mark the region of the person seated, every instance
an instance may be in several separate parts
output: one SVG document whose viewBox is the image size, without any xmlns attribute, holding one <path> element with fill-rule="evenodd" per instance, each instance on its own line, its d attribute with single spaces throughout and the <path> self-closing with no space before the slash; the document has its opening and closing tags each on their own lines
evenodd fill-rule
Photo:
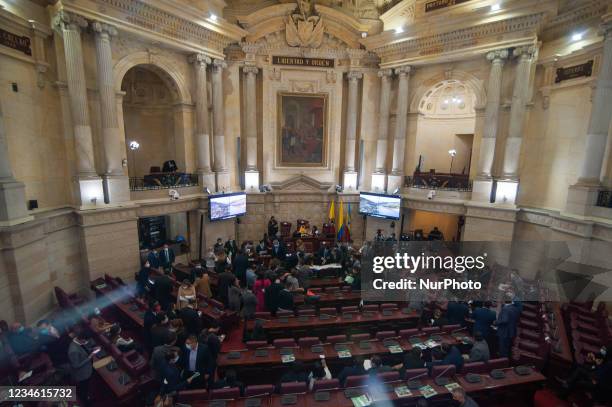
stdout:
<svg viewBox="0 0 612 407">
<path fill-rule="evenodd" d="M 271 238 L 275 238 L 277 235 L 279 229 L 278 227 L 278 223 L 274 216 L 271 216 L 270 220 L 269 220 L 267 228 L 268 232 L 268 236 Z"/>
<path fill-rule="evenodd" d="M 267 254 L 267 249 L 268 251 L 267 245 L 265 240 L 260 240 L 258 244 L 255 248 L 255 252 L 259 255 Z"/>
<path fill-rule="evenodd" d="M 383 234 L 382 229 L 377 229 L 376 236 L 375 234 L 374 241 L 379 241 L 379 242 L 387 240 Z"/>
<path fill-rule="evenodd" d="M 110 328 L 109 335 L 110 340 L 120 351 L 125 352 L 135 349 L 135 341 L 131 338 L 125 338 L 120 335 L 121 331 L 121 327 L 117 324 L 115 324 Z"/>
<path fill-rule="evenodd" d="M 468 362 L 487 362 L 490 358 L 490 352 L 488 344 L 481 333 L 477 331 L 474 335 L 475 340 L 469 355 Z"/>
<path fill-rule="evenodd" d="M 453 400 L 457 402 L 460 407 L 478 407 L 478 404 L 470 397 L 466 394 L 465 390 L 461 387 L 456 387 L 451 391 Z"/>
<path fill-rule="evenodd" d="M 240 388 L 240 395 L 243 396 L 244 394 L 244 387 L 245 387 L 243 383 L 237 379 L 237 375 L 236 371 L 232 369 L 228 369 L 225 374 L 223 378 L 216 381 L 212 384 L 211 389 L 234 388 Z"/>
<path fill-rule="evenodd" d="M 320 258 L 323 264 L 327 263 L 330 260 L 332 253 L 326 241 L 325 241 L 323 242 L 322 242 L 320 247 L 317 253 L 317 257 Z"/>
<path fill-rule="evenodd" d="M 168 173 L 169 172 L 176 172 L 178 168 L 175 161 L 173 160 L 168 160 L 163 163 L 162 172 Z"/>
<path fill-rule="evenodd" d="M 604 402 L 609 395 L 609 390 L 612 383 L 612 360 L 606 347 L 604 346 L 596 353 L 588 352 L 585 365 L 578 365 L 565 380 L 558 377 L 554 377 L 566 389 L 573 389 L 577 387 L 592 392 L 595 400 L 599 402 Z"/>
<path fill-rule="evenodd" d="M 96 307 L 93 311 L 89 318 L 90 325 L 91 329 L 97 333 L 101 333 L 106 332 L 111 328 L 112 324 L 106 321 L 102 316 L 100 310 Z"/>
<path fill-rule="evenodd" d="M 193 285 L 189 279 L 185 279 L 182 283 L 178 290 L 177 295 L 177 300 L 176 304 L 178 309 L 184 308 L 190 302 L 195 302 L 195 307 L 197 307 L 196 291 Z"/>
<path fill-rule="evenodd" d="M 355 376 L 364 375 L 366 372 L 364 366 L 364 361 L 362 356 L 358 355 L 353 357 L 353 362 L 351 366 L 347 366 L 342 369 L 338 376 L 339 381 L 342 386 L 345 386 L 346 378 L 350 376 Z"/>
<path fill-rule="evenodd" d="M 278 239 L 274 239 L 273 243 L 273 247 L 271 253 L 272 257 L 276 258 L 282 261 L 284 260 L 286 256 L 285 257 L 286 252 L 284 248 L 280 243 Z"/>
<path fill-rule="evenodd" d="M 444 325 L 448 325 L 448 320 L 443 316 L 442 311 L 438 308 L 436 308 L 433 313 L 433 317 L 430 321 L 430 326 L 438 326 L 440 327 Z"/>
<path fill-rule="evenodd" d="M 267 341 L 267 336 L 263 326 L 263 322 L 256 318 L 253 328 L 250 333 L 246 331 L 247 324 L 244 324 L 245 327 L 243 337 L 243 342 L 252 341 Z"/>
<path fill-rule="evenodd" d="M 460 351 L 457 346 L 444 343 L 441 346 L 442 360 L 433 360 L 430 365 L 455 365 L 457 373 L 463 365 L 464 360 Z"/>
<path fill-rule="evenodd" d="M 292 272 L 286 274 L 285 279 L 285 283 L 288 284 L 289 290 L 292 292 L 303 292 L 304 290 L 300 287 L 299 280 L 297 277 L 297 270 L 293 269 Z"/>
<path fill-rule="evenodd" d="M 308 376 L 308 387 L 309 391 L 312 391 L 314 384 L 317 380 L 328 380 L 332 379 L 332 375 L 328 367 L 326 362 L 325 357 L 322 357 L 320 361 L 316 361 L 312 370 Z"/>
<path fill-rule="evenodd" d="M 401 377 L 404 377 L 406 370 L 417 369 L 425 367 L 425 363 L 422 356 L 422 351 L 418 348 L 414 347 L 409 351 L 404 354 L 403 362 L 392 367 L 396 370 L 399 370 Z"/>
<path fill-rule="evenodd" d="M 428 236 L 428 240 L 444 240 L 444 238 L 443 233 L 437 228 L 439 227 L 435 227 L 429 232 Z"/>
<path fill-rule="evenodd" d="M 370 362 L 371 366 L 367 371 L 367 373 L 371 375 L 375 375 L 379 373 L 383 373 L 392 371 L 393 369 L 392 367 L 384 364 L 380 356 L 376 355 L 375 355 L 371 357 Z"/>
<path fill-rule="evenodd" d="M 35 338 L 33 337 L 30 329 L 26 329 L 21 323 L 15 321 L 11 326 L 8 336 L 8 342 L 14 353 L 18 356 L 33 352 L 38 350 L 39 344 Z"/>
</svg>

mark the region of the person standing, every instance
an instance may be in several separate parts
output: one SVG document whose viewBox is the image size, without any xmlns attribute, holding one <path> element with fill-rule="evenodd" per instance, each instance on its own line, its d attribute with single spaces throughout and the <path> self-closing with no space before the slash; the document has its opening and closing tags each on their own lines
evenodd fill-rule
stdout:
<svg viewBox="0 0 612 407">
<path fill-rule="evenodd" d="M 80 326 L 74 332 L 75 336 L 68 348 L 68 358 L 71 369 L 72 378 L 76 383 L 76 394 L 83 406 L 90 406 L 89 397 L 89 384 L 93 371 L 93 364 L 92 360 L 96 350 L 90 353 L 84 348 L 88 340 L 84 330 Z"/>
<path fill-rule="evenodd" d="M 517 332 L 517 325 L 519 318 L 520 310 L 511 302 L 507 302 L 501 309 L 499 316 L 495 323 L 497 327 L 497 332 L 499 343 L 499 347 L 498 349 L 500 357 L 509 357 L 512 344 Z"/>
<path fill-rule="evenodd" d="M 147 260 L 152 268 L 157 269 L 158 269 L 160 265 L 159 262 L 159 255 L 156 249 L 151 249 L 153 250 L 150 250 L 147 256 Z"/>
<path fill-rule="evenodd" d="M 172 270 L 172 266 L 175 260 L 175 255 L 174 251 L 170 248 L 166 242 L 159 254 L 160 265 L 166 272 L 170 272 Z"/>
<path fill-rule="evenodd" d="M 201 295 L 207 298 L 212 298 L 212 291 L 210 285 L 210 278 L 208 272 L 208 270 L 204 270 L 201 268 L 196 271 L 196 276 L 194 284 L 195 289 L 197 294 Z"/>
<path fill-rule="evenodd" d="M 184 279 L 182 283 L 178 290 L 177 297 L 177 309 L 182 309 L 190 303 L 194 303 L 196 309 L 197 307 L 196 290 L 190 280 Z"/>
<path fill-rule="evenodd" d="M 253 289 L 255 295 L 257 299 L 257 304 L 256 311 L 261 312 L 265 311 L 265 293 L 267 288 L 271 286 L 271 281 L 265 277 L 264 271 L 259 271 Z"/>
<path fill-rule="evenodd" d="M 247 284 L 246 272 L 249 265 L 248 258 L 244 251 L 244 249 L 240 249 L 237 254 L 233 260 L 233 270 L 235 275 L 240 281 L 240 286 L 244 288 Z"/>
<path fill-rule="evenodd" d="M 270 221 L 269 219 L 267 230 L 268 228 L 268 236 L 273 239 L 277 236 L 278 230 L 278 223 L 273 215 L 272 217 L 271 215 Z"/>
</svg>

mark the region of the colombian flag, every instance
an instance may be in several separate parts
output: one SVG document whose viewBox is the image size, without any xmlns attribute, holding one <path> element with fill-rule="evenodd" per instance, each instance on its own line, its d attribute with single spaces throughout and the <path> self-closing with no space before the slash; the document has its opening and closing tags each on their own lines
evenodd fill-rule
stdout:
<svg viewBox="0 0 612 407">
<path fill-rule="evenodd" d="M 335 218 L 335 201 L 332 200 L 331 204 L 330 205 L 329 212 L 328 216 L 329 220 L 334 220 Z"/>
</svg>

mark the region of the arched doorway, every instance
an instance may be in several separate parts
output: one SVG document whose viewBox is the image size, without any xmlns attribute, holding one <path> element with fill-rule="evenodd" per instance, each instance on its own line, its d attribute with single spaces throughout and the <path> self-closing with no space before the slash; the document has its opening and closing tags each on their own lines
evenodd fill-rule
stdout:
<svg viewBox="0 0 612 407">
<path fill-rule="evenodd" d="M 453 182 L 446 182 L 448 177 L 442 177 L 443 173 L 459 179 L 469 177 L 476 119 L 475 112 L 476 96 L 469 86 L 460 80 L 450 79 L 438 83 L 425 92 L 418 105 L 419 114 L 417 124 L 415 149 L 417 156 L 417 172 L 424 173 L 439 174 L 449 188 Z"/>
<path fill-rule="evenodd" d="M 123 118 L 125 133 L 126 155 L 128 159 L 128 173 L 132 181 L 163 170 L 164 162 L 171 160 L 177 160 L 177 139 L 175 132 L 174 106 L 179 98 L 170 80 L 160 68 L 153 65 L 142 64 L 130 68 L 123 77 L 121 84 L 121 89 L 125 94 L 123 101 Z"/>
</svg>

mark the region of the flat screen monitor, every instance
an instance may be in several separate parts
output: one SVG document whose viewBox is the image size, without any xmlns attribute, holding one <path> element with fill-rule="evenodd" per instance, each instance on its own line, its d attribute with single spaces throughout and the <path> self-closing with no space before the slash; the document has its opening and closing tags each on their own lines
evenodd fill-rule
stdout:
<svg viewBox="0 0 612 407">
<path fill-rule="evenodd" d="M 227 219 L 241 216 L 246 214 L 246 194 L 243 192 L 234 193 L 209 196 L 209 216 L 211 221 Z"/>
<path fill-rule="evenodd" d="M 398 195 L 391 195 L 361 192 L 360 196 L 359 213 L 375 217 L 398 220 L 400 217 L 401 197 Z"/>
</svg>

